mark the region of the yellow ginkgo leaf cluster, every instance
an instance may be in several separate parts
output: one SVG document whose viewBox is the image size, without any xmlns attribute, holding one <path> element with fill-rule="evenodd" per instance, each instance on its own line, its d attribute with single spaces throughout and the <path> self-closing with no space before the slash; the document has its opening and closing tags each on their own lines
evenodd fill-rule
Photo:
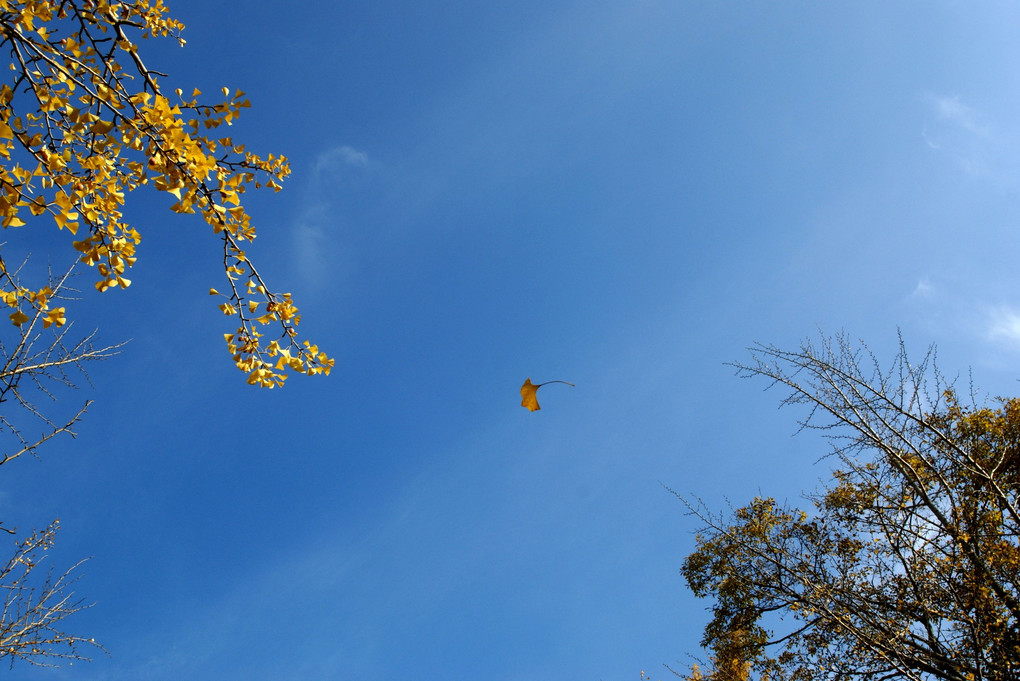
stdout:
<svg viewBox="0 0 1020 681">
<path fill-rule="evenodd" d="M 22 327 L 36 317 L 40 318 L 45 329 L 51 326 L 62 327 L 66 322 L 66 307 L 51 307 L 50 302 L 54 295 L 53 291 L 48 285 L 35 291 L 19 286 L 16 278 L 9 273 L 0 260 L 0 300 L 15 311 L 8 315 L 12 324 L 17 327 Z M 23 304 L 33 315 L 26 314 L 22 308 Z"/>
<path fill-rule="evenodd" d="M 126 273 L 136 261 L 140 232 L 124 220 L 125 195 L 146 184 L 173 197 L 173 212 L 200 215 L 221 241 L 228 288 L 219 307 L 224 314 L 238 317 L 237 331 L 227 335 L 227 345 L 237 366 L 248 374 L 249 383 L 270 387 L 282 384 L 288 373 L 328 374 L 334 361 L 309 342 L 297 340 L 300 315 L 289 294 L 271 291 L 241 246 L 257 235 L 241 200 L 248 187 L 277 189 L 290 171 L 285 157 L 256 155 L 228 136 L 214 137 L 211 131 L 231 124 L 249 103 L 242 92 L 222 88 L 222 101 L 204 101 L 196 88 L 188 98 L 179 88 L 170 97 L 161 91 L 158 73 L 148 68 L 139 56 L 138 39 L 180 36 L 183 25 L 169 16 L 162 0 L 0 0 L 0 42 L 12 56 L 9 79 L 0 86 L 0 226 L 16 229 L 48 214 L 59 230 L 68 230 L 80 260 L 96 269 L 98 291 L 130 286 Z M 20 308 L 25 304 L 44 313 L 44 325 L 63 325 L 65 309 L 48 310 L 43 289 L 24 288 L 7 274 L 0 285 L 0 297 L 12 309 L 11 322 L 21 326 L 29 316 Z"/>
</svg>

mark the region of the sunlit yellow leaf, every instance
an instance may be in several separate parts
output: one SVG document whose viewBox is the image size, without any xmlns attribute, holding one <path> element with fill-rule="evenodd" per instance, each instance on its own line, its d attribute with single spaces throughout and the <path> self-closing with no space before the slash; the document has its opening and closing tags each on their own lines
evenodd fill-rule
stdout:
<svg viewBox="0 0 1020 681">
<path fill-rule="evenodd" d="M 65 316 L 66 312 L 65 307 L 59 307 L 48 311 L 43 320 L 44 329 L 54 325 L 58 327 L 63 326 L 66 322 Z"/>
<path fill-rule="evenodd" d="M 539 387 L 552 383 L 562 383 L 573 387 L 574 384 L 564 381 L 554 380 L 539 384 L 533 384 L 529 376 L 524 383 L 521 388 L 522 401 L 521 406 L 526 408 L 530 411 L 536 411 L 541 409 L 537 400 L 537 391 Z"/>
<path fill-rule="evenodd" d="M 97 120 L 91 127 L 91 132 L 102 135 L 109 133 L 114 128 L 114 121 L 109 121 Z"/>
</svg>

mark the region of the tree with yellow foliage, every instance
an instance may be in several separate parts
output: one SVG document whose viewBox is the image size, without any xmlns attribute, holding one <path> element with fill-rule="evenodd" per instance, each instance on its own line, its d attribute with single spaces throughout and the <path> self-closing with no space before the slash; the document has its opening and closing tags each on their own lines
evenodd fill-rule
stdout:
<svg viewBox="0 0 1020 681">
<path fill-rule="evenodd" d="M 97 291 L 127 287 L 145 226 L 126 222 L 124 210 L 128 195 L 146 185 L 173 197 L 172 212 L 200 215 L 221 250 L 225 281 L 210 290 L 223 314 L 235 318 L 225 336 L 226 348 L 251 385 L 274 388 L 292 374 L 328 374 L 334 361 L 297 331 L 301 317 L 291 295 L 271 289 L 245 250 L 257 233 L 242 201 L 248 188 L 278 189 L 290 170 L 284 156 L 255 154 L 224 132 L 250 103 L 239 90 L 222 89 L 222 96 L 208 100 L 197 90 L 164 90 L 165 75 L 145 64 L 140 46 L 147 39 L 173 39 L 183 45 L 182 24 L 170 16 L 162 0 L 0 0 L 0 49 L 11 58 L 7 77 L 0 81 L 0 224 L 14 241 L 23 229 L 52 229 L 67 233 L 67 255 L 93 269 Z M 40 398 L 55 397 L 54 388 L 73 384 L 87 362 L 110 356 L 116 348 L 93 346 L 93 336 L 74 337 L 68 303 L 70 270 L 35 280 L 22 262 L 10 262 L 0 243 L 0 298 L 10 318 L 0 329 L 0 402 L 0 433 L 9 438 L 0 465 L 35 450 L 56 435 L 69 434 L 89 404 L 57 420 L 43 410 Z M 58 627 L 63 619 L 83 607 L 66 592 L 70 573 L 33 585 L 32 569 L 51 544 L 56 525 L 18 541 L 7 569 L 0 569 L 0 585 L 6 598 L 0 618 L 0 656 L 40 663 L 57 658 L 80 658 L 78 646 L 92 640 L 63 633 Z M 26 436 L 40 420 L 45 424 L 42 436 Z"/>
<path fill-rule="evenodd" d="M 1020 398 L 999 399 L 994 406 L 965 405 L 933 365 L 933 352 L 912 364 L 902 347 L 890 369 L 884 370 L 866 348 L 839 336 L 789 352 L 772 346 L 755 346 L 750 363 L 738 366 L 743 375 L 764 377 L 789 391 L 783 403 L 808 407 L 802 427 L 822 430 L 831 439 L 837 466 L 827 487 L 809 497 L 806 511 L 761 497 L 727 515 L 711 513 L 701 502 L 684 502 L 706 525 L 681 570 L 696 596 L 712 599 L 712 618 L 704 630 L 703 642 L 713 657 L 705 670 L 696 668 L 682 678 L 727 681 L 751 679 L 868 679 L 1007 681 L 1020 679 Z"/>
</svg>

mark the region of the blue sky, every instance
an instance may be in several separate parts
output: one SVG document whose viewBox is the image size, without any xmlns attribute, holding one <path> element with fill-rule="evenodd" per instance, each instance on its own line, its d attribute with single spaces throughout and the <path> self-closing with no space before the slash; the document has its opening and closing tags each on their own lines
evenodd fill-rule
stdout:
<svg viewBox="0 0 1020 681">
<path fill-rule="evenodd" d="M 677 573 L 698 526 L 664 485 L 720 508 L 762 494 L 793 500 L 825 476 L 824 442 L 794 432 L 797 412 L 776 410 L 780 396 L 729 369 L 755 340 L 793 347 L 802 338 L 845 330 L 890 359 L 898 328 L 915 353 L 937 343 L 943 369 L 973 379 L 983 394 L 1015 394 L 1020 341 L 1018 196 L 1020 192 L 1020 6 L 1013 2 L 530 2 L 201 2 L 178 0 L 167 4 L 186 25 L 187 48 L 152 43 L 146 63 L 171 74 L 168 85 L 214 91 L 225 85 L 247 91 L 253 105 L 231 132 L 253 148 L 287 154 L 294 170 L 281 193 L 249 196 L 260 237 L 249 251 L 275 287 L 294 292 L 307 334 L 337 358 L 330 378 L 291 379 L 283 391 L 247 387 L 223 348 L 222 333 L 231 329 L 205 292 L 220 283 L 218 243 L 201 222 L 172 215 L 161 197 L 139 195 L 131 211 L 144 237 L 130 290 L 87 296 L 71 314 L 110 343 L 131 339 L 119 357 L 91 369 L 93 406 L 78 435 L 6 468 L 0 510 L 23 526 L 62 518 L 54 567 L 91 555 L 77 588 L 96 605 L 74 623 L 109 648 L 91 664 L 41 671 L 18 665 L 9 678 L 125 680 L 346 679 L 626 680 L 692 661 L 707 614 Z M 526 378 L 574 382 L 541 389 L 539 413 L 521 409 L 518 388 Z"/>
</svg>

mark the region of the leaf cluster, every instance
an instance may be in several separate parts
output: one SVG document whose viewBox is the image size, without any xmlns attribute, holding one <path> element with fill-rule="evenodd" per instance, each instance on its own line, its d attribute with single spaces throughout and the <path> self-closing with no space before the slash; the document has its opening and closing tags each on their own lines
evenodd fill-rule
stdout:
<svg viewBox="0 0 1020 681">
<path fill-rule="evenodd" d="M 310 342 L 297 340 L 300 315 L 289 293 L 273 292 L 242 248 L 257 235 L 241 199 L 249 187 L 277 189 L 290 171 L 285 157 L 252 153 L 229 136 L 216 136 L 212 132 L 229 125 L 250 105 L 243 92 L 223 88 L 221 101 L 202 99 L 201 91 L 164 93 L 159 82 L 167 76 L 144 65 L 138 43 L 149 38 L 181 38 L 182 23 L 170 17 L 162 0 L 0 0 L 0 48 L 10 55 L 10 76 L 0 87 L 0 225 L 7 229 L 24 227 L 31 218 L 50 218 L 58 230 L 67 230 L 80 260 L 96 269 L 98 291 L 131 285 L 126 272 L 135 264 L 141 236 L 138 226 L 127 223 L 123 212 L 126 195 L 146 184 L 173 197 L 173 212 L 200 215 L 221 241 L 227 290 L 220 311 L 239 320 L 235 331 L 226 335 L 228 350 L 251 384 L 267 387 L 282 385 L 288 373 L 328 374 L 334 361 Z M 0 294 L 15 327 L 27 322 L 31 309 L 47 311 L 50 323 L 61 324 L 67 310 L 50 310 L 45 289 L 19 286 L 3 277 Z M 0 252 L 0 278 L 8 267 Z"/>
</svg>

